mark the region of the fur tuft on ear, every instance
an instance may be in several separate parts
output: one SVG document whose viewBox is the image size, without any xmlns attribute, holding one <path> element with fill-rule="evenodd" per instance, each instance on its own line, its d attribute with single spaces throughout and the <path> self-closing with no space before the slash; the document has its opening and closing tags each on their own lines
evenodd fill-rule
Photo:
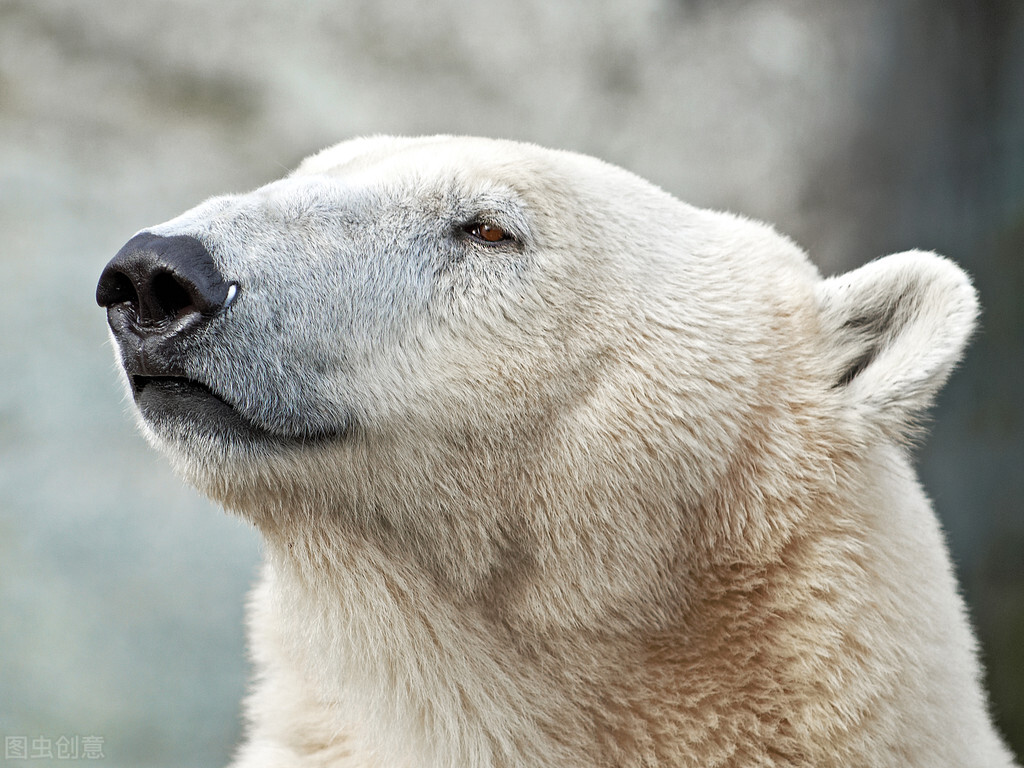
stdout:
<svg viewBox="0 0 1024 768">
<path fill-rule="evenodd" d="M 932 253 L 913 251 L 883 257 L 853 271 L 823 281 L 818 289 L 819 307 L 835 386 L 870 423 L 898 440 L 912 433 L 959 359 L 976 324 L 978 305 L 976 293 L 964 271 L 948 260 Z"/>
</svg>

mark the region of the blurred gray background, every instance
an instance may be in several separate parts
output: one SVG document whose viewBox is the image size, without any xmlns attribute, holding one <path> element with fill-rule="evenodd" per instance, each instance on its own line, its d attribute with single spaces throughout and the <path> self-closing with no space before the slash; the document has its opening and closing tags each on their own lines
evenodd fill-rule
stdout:
<svg viewBox="0 0 1024 768">
<path fill-rule="evenodd" d="M 60 736 L 101 736 L 107 766 L 215 766 L 226 762 L 239 735 L 239 701 L 246 685 L 242 605 L 260 554 L 254 533 L 184 487 L 143 443 L 125 412 L 93 287 L 103 265 L 136 230 L 171 217 L 212 194 L 245 190 L 280 176 L 313 150 L 357 134 L 456 132 L 515 138 L 595 154 L 640 173 L 690 202 L 766 218 L 802 243 L 827 274 L 848 269 L 879 255 L 913 247 L 933 248 L 957 260 L 974 274 L 985 308 L 982 329 L 940 402 L 932 435 L 918 453 L 921 474 L 945 526 L 982 643 L 997 717 L 1018 753 L 1024 751 L 1024 385 L 1024 5 L 1016 0 L 515 0 L 394 0 L 108 2 L 104 0 L 0 0 L 0 649 L 0 736 L 27 737 L 37 765 Z"/>
</svg>

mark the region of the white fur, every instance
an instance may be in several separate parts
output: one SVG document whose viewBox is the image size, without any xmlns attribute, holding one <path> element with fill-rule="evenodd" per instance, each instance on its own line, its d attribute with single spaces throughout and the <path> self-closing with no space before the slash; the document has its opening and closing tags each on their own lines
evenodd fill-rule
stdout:
<svg viewBox="0 0 1024 768">
<path fill-rule="evenodd" d="M 144 426 L 147 435 L 197 487 L 255 522 L 266 538 L 267 560 L 249 612 L 257 680 L 247 708 L 250 727 L 235 768 L 338 766 L 1011 766 L 987 715 L 974 644 L 936 518 L 915 479 L 902 444 L 963 351 L 977 312 L 974 290 L 957 266 L 928 253 L 894 255 L 825 281 L 797 248 L 765 225 L 687 206 L 633 175 L 590 158 L 505 142 L 436 137 L 354 140 L 311 157 L 290 177 L 246 195 L 214 199 L 151 232 L 194 235 L 208 246 L 224 276 L 240 286 L 230 310 L 181 356 L 188 372 L 232 405 L 254 432 L 219 431 L 182 413 Z M 501 226 L 516 238 L 493 247 L 464 234 L 475 219 Z"/>
</svg>

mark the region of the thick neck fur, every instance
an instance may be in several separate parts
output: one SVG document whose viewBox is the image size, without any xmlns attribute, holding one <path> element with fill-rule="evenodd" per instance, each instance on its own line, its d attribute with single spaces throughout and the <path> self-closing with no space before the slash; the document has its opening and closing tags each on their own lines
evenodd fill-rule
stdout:
<svg viewBox="0 0 1024 768">
<path fill-rule="evenodd" d="M 742 436 L 744 465 L 728 464 L 719 484 L 699 503 L 688 505 L 682 487 L 674 504 L 643 508 L 644 467 L 604 463 L 604 472 L 552 460 L 566 454 L 555 433 L 534 466 L 520 466 L 516 488 L 464 489 L 438 466 L 420 507 L 397 505 L 414 497 L 405 483 L 373 499 L 372 512 L 282 515 L 280 508 L 256 518 L 269 546 L 266 579 L 253 621 L 257 646 L 262 625 L 275 626 L 275 639 L 305 681 L 335 681 L 315 689 L 316 709 L 336 712 L 356 751 L 400 750 L 381 763 L 450 765 L 639 765 L 682 758 L 693 745 L 720 743 L 722 765 L 739 758 L 726 753 L 732 743 L 771 743 L 790 750 L 809 750 L 818 731 L 813 722 L 791 723 L 778 712 L 801 710 L 782 701 L 799 698 L 809 719 L 816 711 L 801 649 L 794 649 L 786 613 L 801 614 L 804 634 L 819 631 L 807 614 L 824 592 L 840 603 L 842 571 L 819 552 L 840 545 L 858 557 L 861 546 L 849 514 L 835 506 L 839 483 L 850 483 L 850 458 L 809 447 L 793 452 L 791 442 L 809 416 L 791 407 L 771 414 L 773 428 L 748 422 Z M 800 467 L 786 465 L 782 456 L 803 456 Z"/>
</svg>

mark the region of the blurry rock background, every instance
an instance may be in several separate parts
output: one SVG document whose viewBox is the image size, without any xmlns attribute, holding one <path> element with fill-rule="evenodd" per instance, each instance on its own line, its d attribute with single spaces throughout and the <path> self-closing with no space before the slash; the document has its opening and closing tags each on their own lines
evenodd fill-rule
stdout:
<svg viewBox="0 0 1024 768">
<path fill-rule="evenodd" d="M 1019 754 L 1024 748 L 1024 205 L 1024 6 L 1015 0 L 521 0 L 393 0 L 184 0 L 164 1 L 0 0 L 0 649 L 0 735 L 42 765 L 61 737 L 100 736 L 107 766 L 215 766 L 224 763 L 239 735 L 238 703 L 244 689 L 243 599 L 259 559 L 254 533 L 186 489 L 135 432 L 121 400 L 102 314 L 92 301 L 96 278 L 107 259 L 138 229 L 169 218 L 212 194 L 244 190 L 281 176 L 309 152 L 355 134 L 453 132 L 509 137 L 595 154 L 644 175 L 686 200 L 768 219 L 801 242 L 827 274 L 851 268 L 879 255 L 913 247 L 936 249 L 955 258 L 975 275 L 985 308 L 982 330 L 942 398 L 931 437 L 918 453 L 922 476 L 944 522 L 984 648 L 997 717 Z"/>
</svg>

